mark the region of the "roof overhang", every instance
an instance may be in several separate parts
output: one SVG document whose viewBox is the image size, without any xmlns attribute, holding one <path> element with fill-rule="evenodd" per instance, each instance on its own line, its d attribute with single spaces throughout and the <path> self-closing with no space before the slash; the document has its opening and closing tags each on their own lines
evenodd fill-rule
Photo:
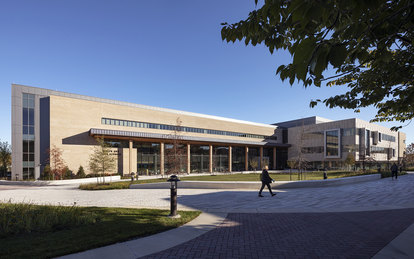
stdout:
<svg viewBox="0 0 414 259">
<path fill-rule="evenodd" d="M 175 136 L 171 134 L 164 134 L 141 132 L 133 131 L 129 131 L 113 130 L 92 128 L 88 131 L 90 136 L 103 136 L 125 138 L 149 139 L 170 140 L 174 140 Z M 267 146 L 278 147 L 290 147 L 290 144 L 286 144 L 278 143 L 272 140 L 268 141 L 250 141 L 229 139 L 211 138 L 192 136 L 180 135 L 179 138 L 183 141 L 201 142 L 214 143 L 233 144 L 244 145 Z"/>
</svg>

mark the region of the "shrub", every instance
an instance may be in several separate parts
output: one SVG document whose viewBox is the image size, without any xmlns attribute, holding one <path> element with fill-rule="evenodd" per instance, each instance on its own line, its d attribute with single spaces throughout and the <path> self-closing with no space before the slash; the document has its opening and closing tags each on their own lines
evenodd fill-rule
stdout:
<svg viewBox="0 0 414 259">
<path fill-rule="evenodd" d="M 86 212 L 81 208 L 74 206 L 69 207 L 59 206 L 37 205 L 21 203 L 17 204 L 14 204 L 10 203 L 0 203 L 0 209 L 2 212 L 0 216 L 0 238 L 9 237 L 7 236 L 35 232 L 46 232 L 71 228 L 82 225 L 93 224 L 100 220 L 100 216 L 94 213 Z"/>
<path fill-rule="evenodd" d="M 85 171 L 84 173 L 84 168 L 81 166 L 80 166 L 77 172 L 77 178 L 85 178 L 86 176 Z"/>
<path fill-rule="evenodd" d="M 73 177 L 73 172 L 66 166 L 63 171 L 63 179 L 72 179 Z"/>
<path fill-rule="evenodd" d="M 46 165 L 43 170 L 40 178 L 43 180 L 52 180 L 53 178 L 50 168 L 50 165 Z"/>
<path fill-rule="evenodd" d="M 392 172 L 390 171 L 381 171 L 381 178 L 391 177 L 392 176 Z M 407 174 L 407 172 L 406 171 L 402 171 L 401 174 L 398 170 L 398 176 Z"/>
</svg>

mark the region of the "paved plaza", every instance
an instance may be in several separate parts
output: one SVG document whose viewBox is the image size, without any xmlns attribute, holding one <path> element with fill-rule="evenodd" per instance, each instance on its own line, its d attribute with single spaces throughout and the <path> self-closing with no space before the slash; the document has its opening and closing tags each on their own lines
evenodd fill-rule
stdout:
<svg viewBox="0 0 414 259">
<path fill-rule="evenodd" d="M 331 187 L 276 190 L 277 196 L 271 197 L 265 188 L 264 198 L 257 197 L 257 191 L 247 190 L 214 190 L 178 189 L 179 209 L 197 209 L 205 212 L 227 215 L 215 228 L 194 238 L 153 253 L 147 253 L 148 258 L 369 258 L 377 254 L 382 248 L 390 246 L 390 242 L 412 227 L 414 220 L 414 174 L 408 174 L 393 180 L 389 178 L 360 183 Z M 17 202 L 22 201 L 40 204 L 54 204 L 86 206 L 102 206 L 169 209 L 169 189 L 141 189 L 94 191 L 81 191 L 75 185 L 14 188 L 0 185 L 0 200 Z M 399 254 L 396 248 L 397 258 L 414 258 L 414 254 Z M 143 255 L 137 253 L 127 258 L 135 258 Z"/>
<path fill-rule="evenodd" d="M 264 198 L 257 198 L 257 191 L 247 190 L 187 189 L 178 189 L 178 195 L 179 209 L 195 209 L 212 212 L 323 212 L 373 210 L 408 208 L 414 208 L 414 174 L 398 177 L 398 181 L 389 178 L 360 183 L 338 186 L 314 188 L 303 188 L 276 190 L 277 195 L 271 198 L 266 188 L 263 193 Z M 132 189 L 97 191 L 89 191 L 79 190 L 76 185 L 32 187 L 27 186 L 23 188 L 17 185 L 13 190 L 11 186 L 0 185 L 0 200 L 5 201 L 11 200 L 15 202 L 32 202 L 38 204 L 53 204 L 87 206 L 96 206 L 146 208 L 160 208 L 169 209 L 169 189 Z"/>
<path fill-rule="evenodd" d="M 275 258 L 370 258 L 385 246 L 400 233 L 414 222 L 414 209 L 397 210 L 335 213 L 280 213 L 276 214 L 270 213 L 261 214 L 245 213 L 230 213 L 222 224 L 217 228 L 188 242 L 149 256 L 144 258 L 163 258 L 167 259 L 196 258 Z"/>
</svg>

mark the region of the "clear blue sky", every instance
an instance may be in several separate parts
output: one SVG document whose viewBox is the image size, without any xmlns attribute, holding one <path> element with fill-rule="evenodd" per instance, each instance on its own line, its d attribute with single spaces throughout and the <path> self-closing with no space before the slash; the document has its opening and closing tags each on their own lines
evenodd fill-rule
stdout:
<svg viewBox="0 0 414 259">
<path fill-rule="evenodd" d="M 376 112 L 370 107 L 355 115 L 352 110 L 330 109 L 321 105 L 313 109 L 309 108 L 310 99 L 324 98 L 342 92 L 344 88 L 313 87 L 306 89 L 296 84 L 291 87 L 287 82 L 282 83 L 275 73 L 277 67 L 288 62 L 290 55 L 285 52 L 276 52 L 272 56 L 264 46 L 247 47 L 242 43 L 227 43 L 222 41 L 220 36 L 221 22 L 236 22 L 247 17 L 249 11 L 255 8 L 254 0 L 213 0 L 207 1 L 185 0 L 180 1 L 96 0 L 36 0 L 1 0 L 0 5 L 0 119 L 0 140 L 10 142 L 11 138 L 11 83 L 15 83 L 98 97 L 219 116 L 264 123 L 271 123 L 316 115 L 332 119 L 343 119 L 355 117 L 366 120 L 373 118 Z M 401 131 L 408 133 L 408 143 L 414 142 L 414 122 Z M 383 123 L 388 127 L 401 124 L 395 123 Z"/>
</svg>

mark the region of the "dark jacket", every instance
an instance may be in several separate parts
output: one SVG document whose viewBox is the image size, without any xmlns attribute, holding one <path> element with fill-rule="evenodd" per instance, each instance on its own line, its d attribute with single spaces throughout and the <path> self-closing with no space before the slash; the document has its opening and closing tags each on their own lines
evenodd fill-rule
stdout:
<svg viewBox="0 0 414 259">
<path fill-rule="evenodd" d="M 266 183 L 271 183 L 273 180 L 269 175 L 268 171 L 264 169 L 261 174 L 261 179 L 262 183 L 268 184 Z"/>
<path fill-rule="evenodd" d="M 398 172 L 398 166 L 394 163 L 391 167 L 391 171 L 394 173 Z"/>
</svg>

